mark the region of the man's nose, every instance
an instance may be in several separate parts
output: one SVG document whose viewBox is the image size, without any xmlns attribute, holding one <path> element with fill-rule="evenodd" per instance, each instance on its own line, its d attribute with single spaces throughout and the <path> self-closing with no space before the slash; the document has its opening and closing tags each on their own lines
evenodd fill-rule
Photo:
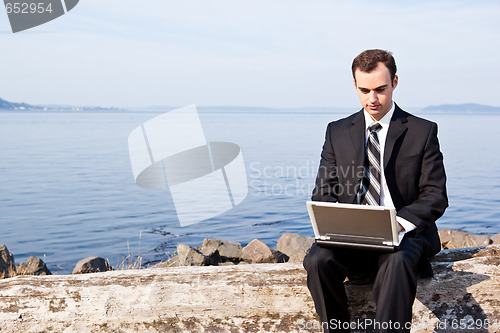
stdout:
<svg viewBox="0 0 500 333">
<path fill-rule="evenodd" d="M 372 104 L 378 101 L 378 96 L 377 92 L 373 91 L 372 90 L 369 94 L 369 102 Z"/>
</svg>

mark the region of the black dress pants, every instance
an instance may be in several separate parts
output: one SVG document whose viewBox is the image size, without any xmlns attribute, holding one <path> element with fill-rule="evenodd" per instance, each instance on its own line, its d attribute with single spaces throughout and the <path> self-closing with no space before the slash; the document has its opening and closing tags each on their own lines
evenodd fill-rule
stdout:
<svg viewBox="0 0 500 333">
<path fill-rule="evenodd" d="M 421 240 L 406 235 L 401 243 L 398 251 L 389 253 L 339 248 L 331 248 L 319 247 L 315 243 L 305 258 L 303 264 L 307 272 L 307 284 L 312 296 L 318 314 L 325 332 L 349 332 L 349 329 L 341 329 L 331 330 L 328 324 L 333 320 L 337 323 L 350 322 L 347 298 L 343 283 L 346 277 L 358 274 L 376 274 L 373 288 L 373 292 L 376 304 L 376 316 L 375 321 L 381 325 L 374 327 L 376 332 L 410 332 L 404 327 L 410 325 L 412 317 L 412 308 L 416 293 L 417 282 L 415 271 L 423 251 L 423 244 Z M 388 325 L 383 323 L 393 323 Z"/>
</svg>

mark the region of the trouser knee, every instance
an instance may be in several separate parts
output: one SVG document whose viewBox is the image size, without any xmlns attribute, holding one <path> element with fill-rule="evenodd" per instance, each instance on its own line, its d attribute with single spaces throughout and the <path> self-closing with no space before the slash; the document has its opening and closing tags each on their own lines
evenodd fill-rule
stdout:
<svg viewBox="0 0 500 333">
<path fill-rule="evenodd" d="M 307 271 L 320 269 L 325 266 L 333 264 L 334 255 L 332 250 L 320 247 L 315 244 L 314 243 L 309 252 L 305 257 L 303 261 L 303 266 Z"/>
<path fill-rule="evenodd" d="M 387 257 L 383 259 L 380 263 L 380 267 L 386 266 L 390 267 L 394 270 L 398 271 L 405 270 L 411 271 L 415 271 L 417 264 L 418 260 L 411 255 L 402 251 L 398 251 L 387 255 Z"/>
</svg>

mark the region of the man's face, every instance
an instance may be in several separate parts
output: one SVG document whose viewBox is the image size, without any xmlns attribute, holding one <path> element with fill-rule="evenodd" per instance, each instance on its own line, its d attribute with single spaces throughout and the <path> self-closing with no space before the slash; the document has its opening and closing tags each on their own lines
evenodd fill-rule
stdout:
<svg viewBox="0 0 500 333">
<path fill-rule="evenodd" d="M 398 83 L 398 79 L 397 75 L 392 82 L 389 70 L 383 63 L 379 63 L 377 67 L 372 71 L 368 73 L 357 69 L 355 72 L 355 77 L 354 84 L 363 108 L 370 114 L 373 119 L 378 121 L 384 117 L 391 108 L 392 104 L 392 94 Z"/>
</svg>

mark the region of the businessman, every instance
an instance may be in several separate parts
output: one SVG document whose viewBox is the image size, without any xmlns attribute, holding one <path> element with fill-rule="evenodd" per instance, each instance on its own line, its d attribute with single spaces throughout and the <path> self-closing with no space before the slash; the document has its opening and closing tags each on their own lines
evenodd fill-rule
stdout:
<svg viewBox="0 0 500 333">
<path fill-rule="evenodd" d="M 303 262 L 307 272 L 307 284 L 325 332 L 349 331 L 350 317 L 343 283 L 345 278 L 361 274 L 374 276 L 373 292 L 376 303 L 376 317 L 372 329 L 377 332 L 410 332 L 412 307 L 415 298 L 417 285 L 416 273 L 433 275 L 428 259 L 440 251 L 440 242 L 435 221 L 442 216 L 448 205 L 446 190 L 446 177 L 438 140 L 436 124 L 405 112 L 393 102 L 393 93 L 398 84 L 395 61 L 390 52 L 376 49 L 364 51 L 355 58 L 352 65 L 354 86 L 364 109 L 346 118 L 328 124 L 312 201 L 319 201 L 379 205 L 396 207 L 399 232 L 403 238 L 396 252 L 382 252 L 313 246 Z"/>
</svg>

